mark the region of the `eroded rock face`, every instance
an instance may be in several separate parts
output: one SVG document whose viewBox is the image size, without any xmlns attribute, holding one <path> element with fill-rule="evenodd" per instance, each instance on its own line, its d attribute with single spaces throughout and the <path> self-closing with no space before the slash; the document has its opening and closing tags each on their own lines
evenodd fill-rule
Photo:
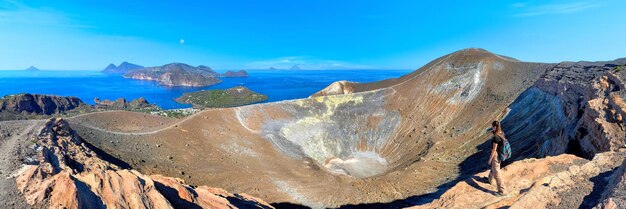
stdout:
<svg viewBox="0 0 626 209">
<path fill-rule="evenodd" d="M 624 86 L 623 74 L 613 70 L 621 63 L 615 62 L 579 62 L 577 63 L 562 63 L 550 69 L 529 89 L 524 92 L 510 107 L 511 111 L 502 123 L 507 135 L 518 149 L 513 151 L 526 152 L 525 156 L 541 157 L 569 152 L 590 158 L 597 153 L 608 151 L 615 151 L 624 146 L 624 140 L 626 133 L 623 119 L 626 109 L 623 97 L 626 93 Z"/>
<path fill-rule="evenodd" d="M 259 199 L 243 194 L 232 194 L 220 189 L 203 186 L 193 187 L 185 184 L 184 180 L 156 175 L 148 176 L 133 170 L 123 169 L 102 159 L 93 151 L 82 140 L 69 126 L 67 122 L 61 119 L 50 119 L 42 129 L 33 147 L 38 154 L 31 157 L 20 171 L 16 179 L 18 189 L 31 206 L 41 208 L 273 208 L 266 203 Z"/>
<path fill-rule="evenodd" d="M 71 110 L 86 105 L 83 101 L 76 97 L 66 97 L 49 95 L 33 94 L 20 94 L 16 95 L 12 95 L 6 96 L 0 99 L 0 112 L 7 111 L 7 112 L 20 113 L 24 112 L 27 113 L 51 115 Z"/>
</svg>

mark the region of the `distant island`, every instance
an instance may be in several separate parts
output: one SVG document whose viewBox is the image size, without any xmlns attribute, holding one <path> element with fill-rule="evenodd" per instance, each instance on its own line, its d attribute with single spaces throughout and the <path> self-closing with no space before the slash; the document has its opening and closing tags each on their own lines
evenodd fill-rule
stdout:
<svg viewBox="0 0 626 209">
<path fill-rule="evenodd" d="M 28 67 L 30 68 L 25 69 L 25 71 L 39 71 L 41 70 L 33 66 Z"/>
<path fill-rule="evenodd" d="M 143 66 L 126 62 L 122 62 L 119 66 L 116 66 L 116 65 L 112 63 L 110 64 L 103 70 L 100 72 L 107 73 L 127 73 L 133 70 L 137 70 L 145 68 Z"/>
<path fill-rule="evenodd" d="M 247 77 L 248 75 L 248 73 L 244 70 L 241 70 L 237 71 L 228 71 L 221 75 L 223 77 Z"/>
<path fill-rule="evenodd" d="M 154 67 L 149 67 L 137 70 L 133 70 L 123 75 L 126 78 L 142 80 L 151 80 L 159 82 L 159 84 L 166 86 L 179 86 L 198 87 L 214 85 L 222 81 L 217 77 L 243 77 L 248 76 L 247 72 L 243 70 L 235 72 L 236 71 L 229 71 L 223 74 L 217 73 L 209 67 L 201 65 L 196 67 L 181 63 L 171 63 L 162 66 Z"/>
<path fill-rule="evenodd" d="M 282 69 L 274 67 L 273 66 L 268 68 L 268 70 L 303 70 L 298 66 L 300 65 L 295 64 L 297 65 L 294 65 L 288 69 Z"/>
<path fill-rule="evenodd" d="M 267 100 L 268 98 L 267 96 L 259 93 L 254 92 L 247 88 L 242 86 L 238 86 L 224 90 L 205 90 L 183 94 L 182 96 L 176 99 L 177 102 L 185 104 L 191 104 L 195 107 L 206 108 L 218 108 L 233 107 L 256 103 Z"/>
</svg>

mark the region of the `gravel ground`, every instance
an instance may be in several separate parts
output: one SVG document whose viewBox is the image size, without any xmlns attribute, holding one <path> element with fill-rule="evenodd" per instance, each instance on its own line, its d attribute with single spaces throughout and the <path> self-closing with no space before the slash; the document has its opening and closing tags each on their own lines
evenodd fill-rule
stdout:
<svg viewBox="0 0 626 209">
<path fill-rule="evenodd" d="M 14 121 L 0 122 L 0 192 L 0 208 L 30 208 L 30 207 L 21 196 L 16 189 L 16 181 L 12 174 L 21 168 L 22 160 L 28 153 L 31 149 L 27 149 L 31 142 L 31 137 L 34 137 L 42 124 L 41 121 L 30 120 L 28 121 Z"/>
</svg>

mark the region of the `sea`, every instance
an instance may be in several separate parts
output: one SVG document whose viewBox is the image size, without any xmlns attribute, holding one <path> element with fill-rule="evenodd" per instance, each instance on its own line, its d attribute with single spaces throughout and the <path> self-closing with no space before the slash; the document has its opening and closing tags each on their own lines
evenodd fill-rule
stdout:
<svg viewBox="0 0 626 209">
<path fill-rule="evenodd" d="M 124 98 L 130 100 L 143 97 L 151 103 L 155 104 L 164 109 L 174 109 L 191 107 L 191 105 L 177 103 L 174 99 L 186 92 L 192 92 L 207 89 L 225 89 L 241 85 L 254 91 L 268 96 L 267 102 L 271 102 L 305 98 L 336 81 L 345 80 L 357 82 L 370 82 L 399 77 L 412 71 L 410 70 L 247 70 L 250 76 L 241 78 L 220 78 L 223 82 L 212 86 L 202 87 L 169 87 L 160 85 L 155 81 L 136 80 L 124 78 L 118 74 L 106 74 L 98 71 L 76 70 L 47 70 L 35 71 L 13 70 L 0 70 L 0 96 L 20 93 L 43 94 L 48 94 L 64 96 L 75 96 L 89 104 L 94 104 L 94 98 L 114 100 L 118 98 Z M 224 71 L 216 70 L 222 74 Z"/>
</svg>

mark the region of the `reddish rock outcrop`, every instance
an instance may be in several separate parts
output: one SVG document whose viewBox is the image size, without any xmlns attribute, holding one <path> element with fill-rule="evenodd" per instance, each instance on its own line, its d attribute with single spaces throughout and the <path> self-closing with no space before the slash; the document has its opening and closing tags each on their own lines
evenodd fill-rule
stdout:
<svg viewBox="0 0 626 209">
<path fill-rule="evenodd" d="M 444 193 L 437 199 L 430 203 L 412 208 L 416 209 L 423 208 L 543 208 L 572 208 L 594 203 L 593 191 L 596 184 L 603 184 L 604 178 L 596 178 L 603 173 L 609 172 L 619 165 L 626 155 L 624 153 L 609 152 L 596 155 L 590 162 L 576 156 L 567 154 L 539 159 L 528 159 L 512 163 L 503 169 L 503 177 L 507 186 L 508 195 L 504 197 L 495 196 L 495 185 L 490 185 L 482 180 L 488 176 L 488 171 L 480 173 L 455 185 Z"/>
<path fill-rule="evenodd" d="M 220 189 L 203 186 L 195 187 L 185 184 L 184 180 L 156 175 L 148 176 L 133 170 L 123 169 L 99 157 L 69 126 L 67 122 L 62 119 L 50 119 L 42 129 L 33 148 L 39 152 L 20 171 L 16 179 L 18 189 L 31 206 L 41 208 L 273 208 L 266 203 L 259 199 L 243 194 L 232 194 Z"/>
</svg>

